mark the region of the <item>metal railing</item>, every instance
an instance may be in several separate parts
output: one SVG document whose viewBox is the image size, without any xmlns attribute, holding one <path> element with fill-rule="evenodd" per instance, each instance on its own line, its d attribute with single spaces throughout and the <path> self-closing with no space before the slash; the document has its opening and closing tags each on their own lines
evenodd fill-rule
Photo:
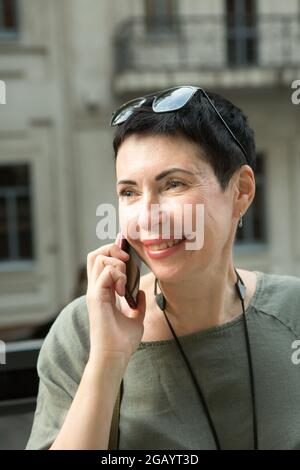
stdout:
<svg viewBox="0 0 300 470">
<path fill-rule="evenodd" d="M 120 24 L 116 32 L 114 40 L 115 50 L 115 69 L 117 74 L 126 71 L 155 71 L 208 70 L 218 70 L 253 66 L 281 68 L 300 65 L 300 13 L 295 15 L 261 15 L 246 19 L 237 25 L 232 19 L 225 15 L 179 16 L 171 20 L 149 23 L 148 17 L 133 17 Z"/>
<path fill-rule="evenodd" d="M 7 343 L 6 350 L 6 357 L 5 364 L 0 364 L 0 417 L 5 415 L 20 414 L 34 411 L 36 406 L 36 399 L 38 391 L 38 377 L 36 368 L 38 356 L 44 339 L 37 339 L 33 340 L 27 340 Z"/>
</svg>

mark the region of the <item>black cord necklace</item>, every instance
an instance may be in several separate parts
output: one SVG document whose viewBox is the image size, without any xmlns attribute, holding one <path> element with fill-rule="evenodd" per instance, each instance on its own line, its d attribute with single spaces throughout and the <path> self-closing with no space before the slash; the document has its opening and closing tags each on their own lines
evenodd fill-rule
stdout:
<svg viewBox="0 0 300 470">
<path fill-rule="evenodd" d="M 244 302 L 246 290 L 246 286 L 238 273 L 235 268 L 235 272 L 237 276 L 237 281 L 235 285 L 237 293 L 241 301 L 243 313 L 243 321 L 248 363 L 251 393 L 252 409 L 253 433 L 253 446 L 254 450 L 258 450 L 258 443 L 257 420 L 256 406 L 255 393 L 254 376 L 249 335 L 245 311 Z M 163 312 L 175 340 L 185 362 L 197 391 L 213 436 L 217 450 L 221 450 L 220 441 L 211 415 L 200 386 L 197 381 L 188 359 L 165 312 L 166 304 L 166 300 L 162 293 L 157 294 L 157 285 L 158 281 L 156 277 L 155 282 L 154 294 L 158 305 Z"/>
</svg>

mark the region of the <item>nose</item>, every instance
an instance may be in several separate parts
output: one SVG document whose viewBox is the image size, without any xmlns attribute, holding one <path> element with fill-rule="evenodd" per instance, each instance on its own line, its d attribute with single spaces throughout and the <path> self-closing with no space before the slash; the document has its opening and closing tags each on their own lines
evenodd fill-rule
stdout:
<svg viewBox="0 0 300 470">
<path fill-rule="evenodd" d="M 161 227 L 164 220 L 164 212 L 160 203 L 158 199 L 150 195 L 144 197 L 140 207 L 140 212 L 138 216 L 138 221 L 139 231 L 146 234 L 151 235 L 159 233 L 159 227 Z"/>
</svg>

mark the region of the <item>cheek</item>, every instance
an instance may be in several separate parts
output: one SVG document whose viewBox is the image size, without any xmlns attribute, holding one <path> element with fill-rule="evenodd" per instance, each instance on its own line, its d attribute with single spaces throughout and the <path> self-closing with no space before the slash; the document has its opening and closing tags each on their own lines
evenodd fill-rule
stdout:
<svg viewBox="0 0 300 470">
<path fill-rule="evenodd" d="M 224 203 L 224 198 L 219 198 L 210 203 L 205 206 L 205 244 L 208 249 L 213 246 L 222 245 L 227 239 L 230 233 L 231 227 L 231 215 L 230 206 L 226 203 Z"/>
<path fill-rule="evenodd" d="M 231 212 L 231 203 L 228 196 L 221 191 L 218 185 L 213 185 L 210 189 L 206 195 L 202 197 L 202 202 L 204 203 L 205 211 L 205 215 L 208 223 L 215 224 L 218 226 L 224 222 L 226 222 L 230 216 Z"/>
<path fill-rule="evenodd" d="M 230 220 L 230 209 L 229 204 L 226 198 L 223 194 L 220 194 L 220 189 L 216 186 L 214 186 L 206 189 L 209 189 L 204 193 L 197 195 L 197 205 L 194 197 L 193 201 L 194 205 L 193 212 L 193 228 L 197 227 L 198 231 L 202 229 L 204 232 L 204 245 L 211 245 L 213 241 L 222 238 L 227 232 L 228 221 Z M 200 221 L 202 213 L 202 227 Z"/>
<path fill-rule="evenodd" d="M 161 224 L 163 228 L 167 231 L 170 226 L 170 232 L 174 234 L 175 238 L 180 238 L 184 235 L 186 236 L 192 232 L 195 232 L 196 228 L 196 224 L 197 212 L 197 205 L 203 206 L 203 204 L 195 202 L 195 198 L 179 197 L 170 198 L 167 202 L 163 202 L 160 206 L 161 215 Z"/>
</svg>

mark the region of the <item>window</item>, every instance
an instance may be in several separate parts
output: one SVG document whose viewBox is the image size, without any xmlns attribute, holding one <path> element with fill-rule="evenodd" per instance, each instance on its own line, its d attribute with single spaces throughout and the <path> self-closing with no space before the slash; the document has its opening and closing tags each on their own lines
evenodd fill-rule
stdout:
<svg viewBox="0 0 300 470">
<path fill-rule="evenodd" d="M 243 227 L 237 229 L 236 244 L 237 246 L 253 244 L 263 244 L 267 243 L 266 223 L 265 192 L 265 162 L 263 154 L 257 154 L 255 176 L 256 186 L 256 193 L 253 201 L 251 205 L 243 218 Z"/>
<path fill-rule="evenodd" d="M 0 0 L 0 37 L 15 37 L 18 30 L 18 19 L 17 15 L 18 5 L 18 0 Z"/>
<path fill-rule="evenodd" d="M 32 210 L 30 193 L 31 189 L 30 172 L 29 165 L 23 164 L 18 164 L 14 165 L 0 165 L 0 262 L 24 261 L 33 260 L 32 219 Z"/>
<path fill-rule="evenodd" d="M 148 33 L 170 33 L 175 32 L 176 27 L 177 9 L 177 0 L 145 0 L 146 24 L 146 29 Z"/>
<path fill-rule="evenodd" d="M 237 66 L 254 65 L 257 61 L 257 42 L 256 19 L 256 0 L 226 0 L 227 46 L 227 56 L 228 64 L 232 66 Z"/>
</svg>

